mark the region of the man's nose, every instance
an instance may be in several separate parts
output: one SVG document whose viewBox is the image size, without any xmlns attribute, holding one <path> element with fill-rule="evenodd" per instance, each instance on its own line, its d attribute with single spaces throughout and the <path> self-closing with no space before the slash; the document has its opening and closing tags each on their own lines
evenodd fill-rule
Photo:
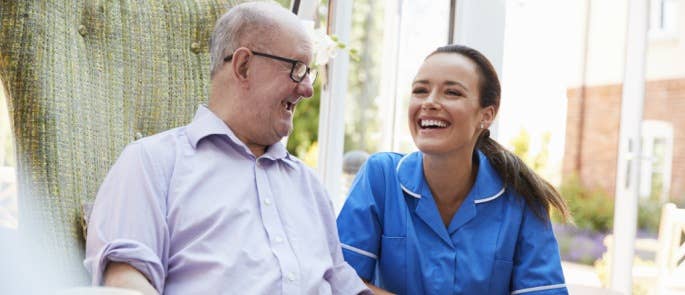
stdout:
<svg viewBox="0 0 685 295">
<path fill-rule="evenodd" d="M 310 76 L 308 74 L 307 77 L 298 83 L 297 86 L 296 90 L 298 95 L 305 98 L 311 97 L 313 94 L 313 81 L 312 81 Z"/>
</svg>

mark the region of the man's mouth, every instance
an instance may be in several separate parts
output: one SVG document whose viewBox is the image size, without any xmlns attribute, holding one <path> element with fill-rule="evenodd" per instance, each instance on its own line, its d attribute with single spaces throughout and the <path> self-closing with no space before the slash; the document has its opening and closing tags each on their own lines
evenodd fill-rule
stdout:
<svg viewBox="0 0 685 295">
<path fill-rule="evenodd" d="M 296 103 L 294 103 L 290 102 L 286 100 L 282 103 L 286 111 L 290 111 L 290 112 L 294 111 L 294 109 L 296 105 Z"/>
</svg>

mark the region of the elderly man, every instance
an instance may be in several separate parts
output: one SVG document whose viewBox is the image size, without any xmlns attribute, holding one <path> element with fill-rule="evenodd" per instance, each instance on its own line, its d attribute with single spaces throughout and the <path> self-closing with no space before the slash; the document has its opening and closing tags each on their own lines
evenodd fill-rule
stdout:
<svg viewBox="0 0 685 295">
<path fill-rule="evenodd" d="M 211 39 L 211 83 L 208 107 L 200 106 L 191 124 L 139 140 L 126 147 L 101 186 L 89 222 L 85 265 L 92 274 L 92 284 L 131 288 L 150 294 L 355 294 L 368 291 L 354 271 L 343 259 L 331 203 L 322 186 L 308 168 L 287 152 L 280 140 L 292 130 L 292 118 L 295 107 L 302 97 L 311 97 L 315 72 L 306 65 L 311 61 L 312 44 L 296 16 L 276 4 L 264 3 L 247 3 L 236 6 L 218 20 Z"/>
</svg>

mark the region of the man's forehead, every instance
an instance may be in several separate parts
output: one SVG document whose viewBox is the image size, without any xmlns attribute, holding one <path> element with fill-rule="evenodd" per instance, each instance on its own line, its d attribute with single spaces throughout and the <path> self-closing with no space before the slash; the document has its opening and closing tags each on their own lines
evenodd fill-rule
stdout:
<svg viewBox="0 0 685 295">
<path fill-rule="evenodd" d="M 285 54 L 292 55 L 289 57 L 308 63 L 311 59 L 313 48 L 312 42 L 306 32 L 302 27 L 289 28 L 281 27 L 277 33 L 271 33 L 274 35 L 272 39 L 273 41 L 271 46 L 268 44 L 264 44 L 280 54 Z"/>
</svg>

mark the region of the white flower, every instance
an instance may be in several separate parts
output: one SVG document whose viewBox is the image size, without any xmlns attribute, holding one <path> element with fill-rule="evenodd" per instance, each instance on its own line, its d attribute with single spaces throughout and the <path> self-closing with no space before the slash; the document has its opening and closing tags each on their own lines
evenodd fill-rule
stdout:
<svg viewBox="0 0 685 295">
<path fill-rule="evenodd" d="M 324 28 L 320 28 L 314 29 L 314 22 L 309 20 L 302 20 L 303 25 L 312 41 L 313 45 L 314 65 L 318 66 L 322 66 L 327 64 L 331 58 L 335 56 L 337 52 L 338 47 L 338 43 L 336 42 L 326 33 Z"/>
</svg>

